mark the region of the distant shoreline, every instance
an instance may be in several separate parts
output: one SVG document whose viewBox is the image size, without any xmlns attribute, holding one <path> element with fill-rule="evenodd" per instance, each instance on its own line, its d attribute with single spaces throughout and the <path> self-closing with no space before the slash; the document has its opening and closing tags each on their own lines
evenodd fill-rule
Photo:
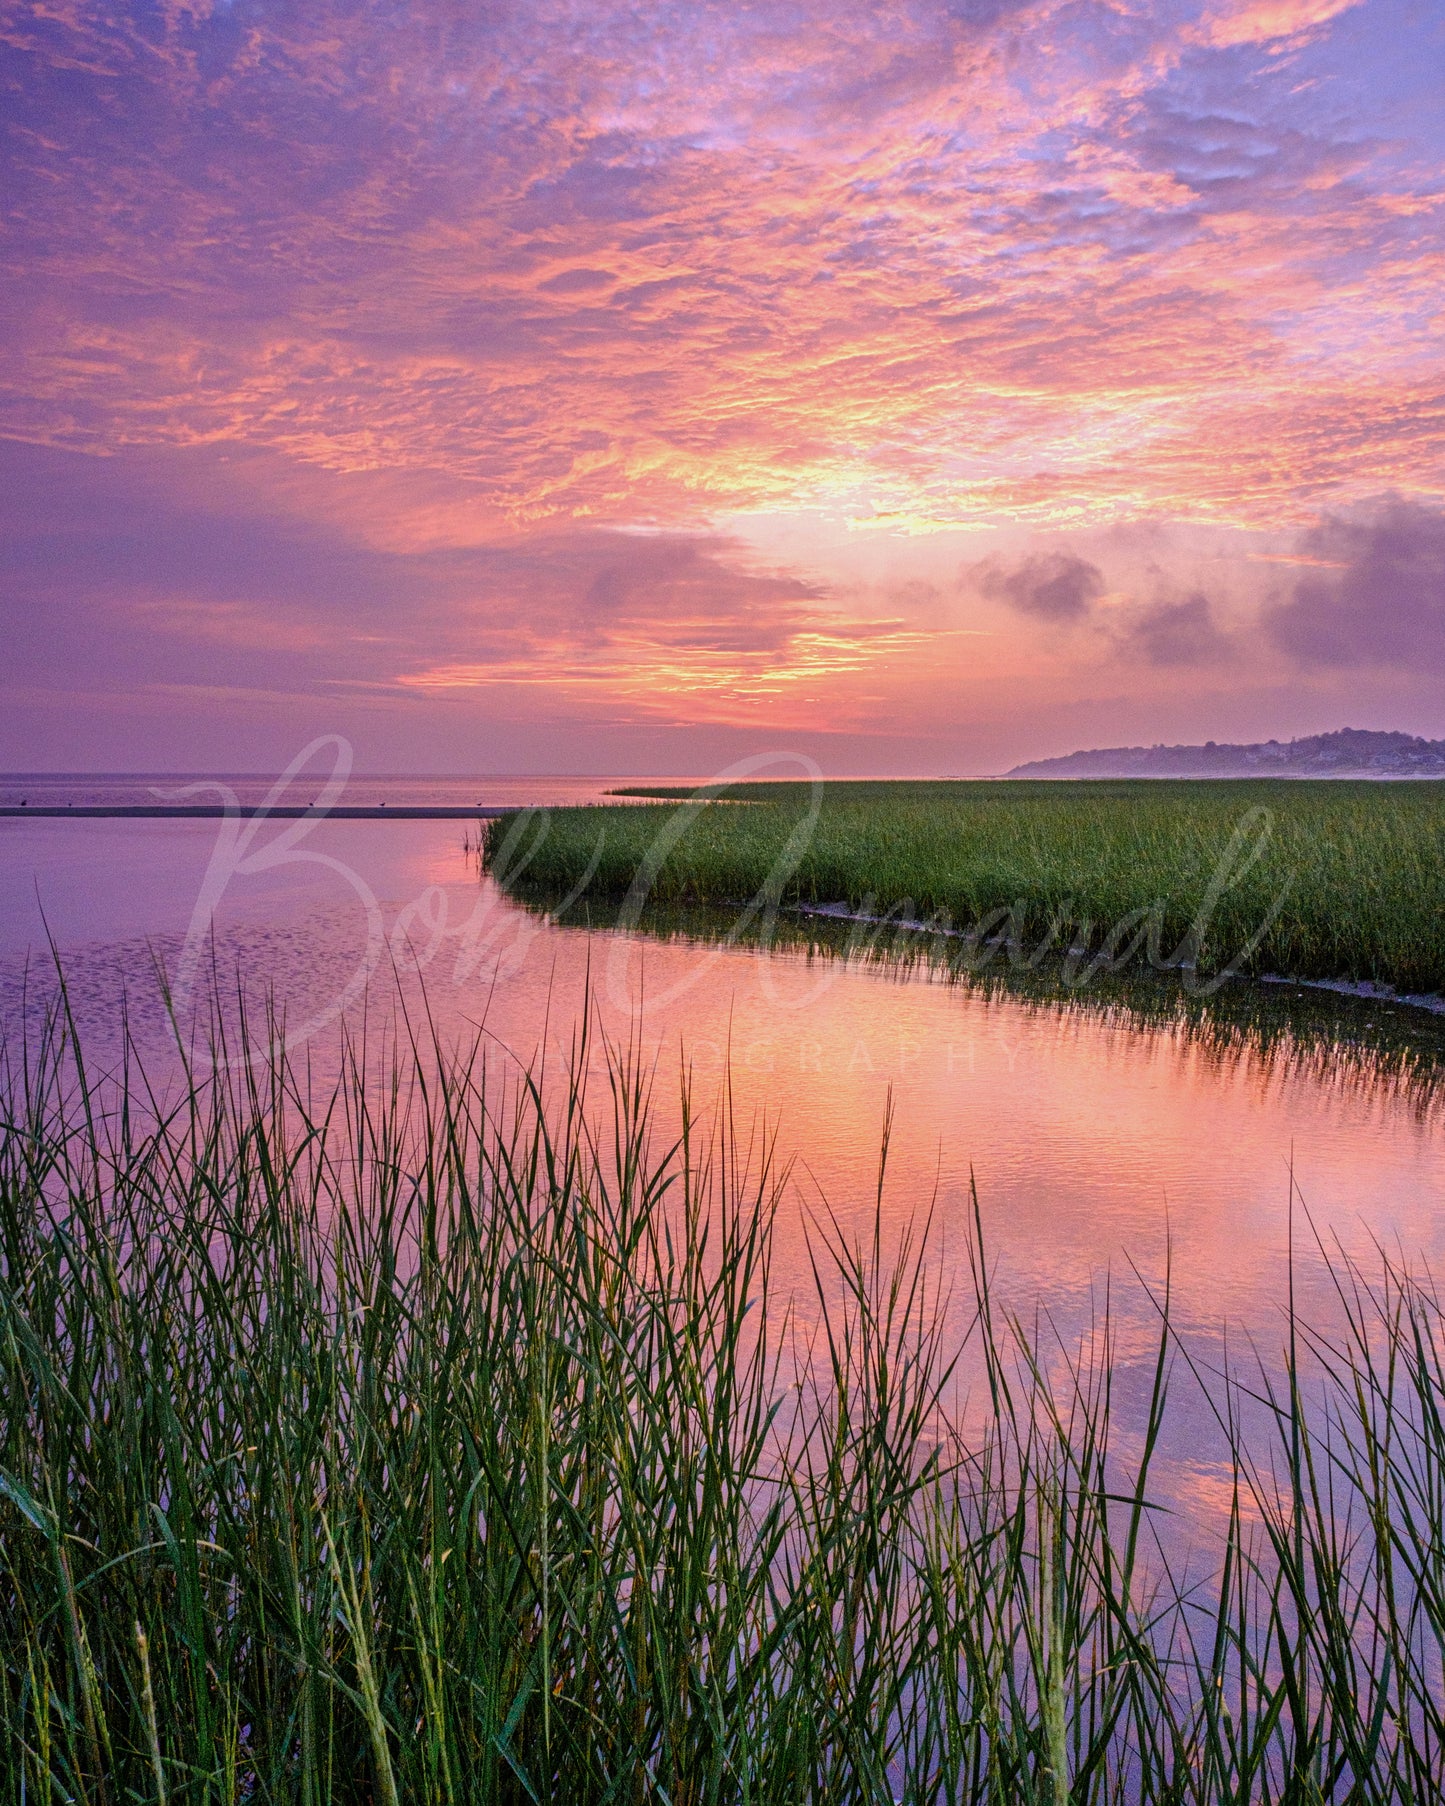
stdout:
<svg viewBox="0 0 1445 1806">
<path fill-rule="evenodd" d="M 1346 728 L 1286 742 L 1225 743 L 1207 742 L 1202 745 L 1097 748 L 1015 766 L 1006 776 L 1012 779 L 1243 778 L 1264 777 L 1317 778 L 1436 779 L 1445 778 L 1445 741 L 1432 741 L 1401 732 Z"/>
</svg>

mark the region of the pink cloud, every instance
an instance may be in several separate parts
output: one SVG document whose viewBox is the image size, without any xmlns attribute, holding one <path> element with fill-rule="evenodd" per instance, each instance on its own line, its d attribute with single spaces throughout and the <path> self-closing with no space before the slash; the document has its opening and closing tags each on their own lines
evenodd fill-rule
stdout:
<svg viewBox="0 0 1445 1806">
<path fill-rule="evenodd" d="M 1273 43 L 1281 40 L 1298 38 L 1322 28 L 1361 0 L 1238 0 L 1209 10 L 1201 22 L 1198 35 L 1208 44 L 1220 47 Z"/>
</svg>

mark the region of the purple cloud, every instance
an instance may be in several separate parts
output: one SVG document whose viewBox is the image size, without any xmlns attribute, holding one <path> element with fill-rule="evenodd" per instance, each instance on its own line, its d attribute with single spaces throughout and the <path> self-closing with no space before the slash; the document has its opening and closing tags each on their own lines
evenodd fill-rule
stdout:
<svg viewBox="0 0 1445 1806">
<path fill-rule="evenodd" d="M 1445 671 L 1445 511 L 1397 498 L 1366 515 L 1328 517 L 1301 541 L 1301 555 L 1316 564 L 1297 580 L 1290 597 L 1267 612 L 1266 623 L 1273 642 L 1305 667 L 1380 666 Z"/>
<path fill-rule="evenodd" d="M 991 559 L 973 568 L 972 577 L 981 593 L 991 600 L 1002 601 L 1021 613 L 1055 623 L 1081 620 L 1106 589 L 1102 572 L 1094 564 L 1070 552 L 1038 553 L 1011 565 Z"/>
<path fill-rule="evenodd" d="M 1228 658 L 1234 651 L 1233 643 L 1217 623 L 1211 601 L 1203 592 L 1196 591 L 1181 597 L 1159 597 L 1127 614 L 1116 630 L 1119 642 L 1126 652 L 1158 667 L 1209 665 Z"/>
</svg>

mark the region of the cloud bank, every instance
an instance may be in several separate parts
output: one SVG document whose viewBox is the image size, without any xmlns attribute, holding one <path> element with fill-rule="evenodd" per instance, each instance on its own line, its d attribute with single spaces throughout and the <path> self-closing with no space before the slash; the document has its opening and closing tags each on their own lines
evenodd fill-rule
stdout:
<svg viewBox="0 0 1445 1806">
<path fill-rule="evenodd" d="M 1099 536 L 1144 523 L 1277 547 L 1303 533 L 1315 563 L 1245 637 L 1283 672 L 1440 667 L 1437 523 L 1445 448 L 1438 342 L 1445 281 L 1439 35 L 1413 0 L 1158 0 L 900 0 L 898 6 L 503 0 L 482 9 L 445 0 L 16 0 L 1 10 L 0 440 L 11 446 L 3 557 L 9 627 L 58 682 L 131 684 L 138 721 L 156 682 L 388 696 L 409 707 L 511 684 L 599 716 L 854 726 L 885 736 L 924 711 L 941 735 L 1026 670 L 1041 635 L 1059 658 L 1129 667 L 1121 695 L 1232 663 L 1243 641 L 1228 576 L 1174 571 L 1119 587 Z M 897 543 L 894 568 L 851 582 L 864 534 Z M 979 566 L 965 596 L 940 601 L 943 563 Z M 927 535 L 993 534 L 929 564 Z"/>
<path fill-rule="evenodd" d="M 579 514 L 623 519 L 834 498 L 864 514 L 964 521 L 1205 513 L 1230 522 L 1288 520 L 1329 489 L 1409 487 L 1445 447 L 1431 335 L 1441 282 L 1441 197 L 1422 144 L 1388 144 L 1391 104 L 1420 129 L 1402 53 L 1355 126 L 1342 122 L 1340 85 L 1370 33 L 1355 14 L 1319 0 L 1121 10 L 1101 4 L 790 8 L 346 6 L 107 7 L 13 7 L 0 55 L 10 207 L 5 254 L 12 313 L 0 417 L 18 435 L 79 446 L 243 440 L 334 469 L 440 468 L 465 477 L 509 521 Z M 1409 32 L 1409 13 L 1379 0 L 1371 32 Z"/>
<path fill-rule="evenodd" d="M 1303 666 L 1344 668 L 1382 666 L 1445 672 L 1445 512 L 1394 499 L 1376 511 L 1353 517 L 1329 517 L 1301 540 L 1301 554 L 1318 566 L 1297 580 L 1290 597 L 1269 613 L 1268 626 L 1275 643 Z"/>
</svg>

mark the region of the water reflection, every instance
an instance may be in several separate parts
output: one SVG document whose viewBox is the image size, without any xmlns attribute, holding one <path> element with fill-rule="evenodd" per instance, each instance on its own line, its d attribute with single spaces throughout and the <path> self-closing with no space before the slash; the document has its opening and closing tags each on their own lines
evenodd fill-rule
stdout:
<svg viewBox="0 0 1445 1806">
<path fill-rule="evenodd" d="M 844 1235 L 872 1234 L 882 1125 L 891 1107 L 894 1124 L 881 1210 L 886 1244 L 931 1209 L 933 1261 L 961 1334 L 974 1308 L 967 1270 L 975 1198 L 1001 1309 L 1046 1316 L 1063 1348 L 1088 1336 L 1109 1290 L 1120 1404 L 1147 1391 L 1158 1324 L 1151 1296 L 1171 1258 L 1175 1322 L 1204 1361 L 1218 1360 L 1226 1344 L 1278 1352 L 1290 1275 L 1291 1183 L 1296 1187 L 1296 1292 L 1304 1312 L 1327 1324 L 1335 1307 L 1328 1275 L 1308 1253 L 1312 1230 L 1369 1261 L 1378 1242 L 1411 1263 L 1439 1261 L 1445 1236 L 1440 1098 L 1445 1023 L 1383 1004 L 1240 984 L 1203 999 L 1165 978 L 1104 976 L 1070 987 L 1057 970 L 959 972 L 908 935 L 858 936 L 855 925 L 780 915 L 767 945 L 734 938 L 727 916 L 653 912 L 628 934 L 579 909 L 560 919 L 511 899 L 479 874 L 459 832 L 440 824 L 335 824 L 318 829 L 314 845 L 363 871 L 380 907 L 386 947 L 369 989 L 342 1017 L 326 1018 L 367 945 L 368 914 L 323 866 L 283 873 L 219 911 L 189 1010 L 202 1021 L 214 997 L 261 1025 L 271 998 L 290 1027 L 320 1021 L 301 1050 L 321 1079 L 344 1029 L 382 1038 L 428 1022 L 445 1045 L 480 1038 L 498 1072 L 565 1059 L 584 1009 L 604 1036 L 634 1043 L 653 1071 L 660 1134 L 676 1126 L 681 1074 L 688 1074 L 699 1114 L 730 1107 L 745 1151 L 772 1144 L 791 1173 L 774 1253 L 777 1279 L 805 1300 L 812 1287 L 808 1237 L 826 1207 Z M 184 825 L 60 824 L 73 863 L 80 833 L 97 888 L 88 921 L 105 925 L 106 896 L 114 894 L 114 933 L 72 938 L 61 949 L 72 1011 L 97 1063 L 119 1052 L 123 1000 L 130 1031 L 157 1073 L 175 1042 L 161 981 L 177 973 L 206 840 Z M 1171 1415 L 1165 1450 L 1176 1496 L 1201 1501 L 1219 1481 L 1218 1452 L 1199 1404 Z M 43 957 L 15 946 L 0 962 L 0 1009 L 13 1047 L 36 1028 L 56 987 Z"/>
<path fill-rule="evenodd" d="M 1064 958 L 1016 960 L 1003 942 L 985 950 L 984 960 L 955 941 L 892 923 L 869 923 L 819 912 L 784 909 L 764 920 L 739 921 L 736 912 L 700 906 L 649 905 L 636 923 L 637 934 L 700 948 L 726 947 L 785 953 L 882 972 L 902 982 L 944 982 L 1022 1008 L 1180 1036 L 1203 1057 L 1227 1065 L 1246 1057 L 1266 1073 L 1273 1071 L 1385 1092 L 1426 1115 L 1440 1107 L 1445 1066 L 1445 1016 L 1390 998 L 1359 997 L 1302 984 L 1234 979 L 1204 995 L 1179 976 L 1142 965 L 1129 971 L 1072 970 Z M 610 935 L 615 929 L 609 910 L 587 901 L 560 911 L 545 893 L 518 899 L 550 921 Z"/>
<path fill-rule="evenodd" d="M 1324 993 L 1240 983 L 1203 998 L 1165 976 L 1101 976 L 1088 987 L 1069 986 L 1058 970 L 967 972 L 932 957 L 916 936 L 860 937 L 846 924 L 780 914 L 764 945 L 736 939 L 726 912 L 649 912 L 634 933 L 613 934 L 593 906 L 551 924 L 555 934 L 582 936 L 615 1026 L 630 1001 L 644 996 L 656 1044 L 687 1050 L 695 1076 L 717 1082 L 726 1071 L 739 1104 L 776 1115 L 781 1152 L 793 1158 L 799 1211 L 824 1200 L 862 1227 L 872 1207 L 880 1126 L 891 1101 L 896 1113 L 884 1207 L 894 1227 L 931 1204 L 941 1266 L 960 1261 L 976 1184 L 983 1228 L 1008 1307 L 1047 1311 L 1064 1342 L 1085 1332 L 1105 1284 L 1113 1283 L 1118 1347 L 1125 1361 L 1145 1357 L 1158 1321 L 1131 1268 L 1157 1287 L 1172 1249 L 1176 1322 L 1216 1353 L 1231 1325 L 1241 1347 L 1279 1348 L 1289 1278 L 1291 1201 L 1295 1207 L 1297 1298 L 1323 1324 L 1334 1310 L 1332 1281 L 1312 1253 L 1316 1239 L 1368 1259 L 1380 1244 L 1411 1261 L 1440 1255 L 1443 1140 L 1439 1113 L 1445 1025 L 1424 1013 Z"/>
</svg>

